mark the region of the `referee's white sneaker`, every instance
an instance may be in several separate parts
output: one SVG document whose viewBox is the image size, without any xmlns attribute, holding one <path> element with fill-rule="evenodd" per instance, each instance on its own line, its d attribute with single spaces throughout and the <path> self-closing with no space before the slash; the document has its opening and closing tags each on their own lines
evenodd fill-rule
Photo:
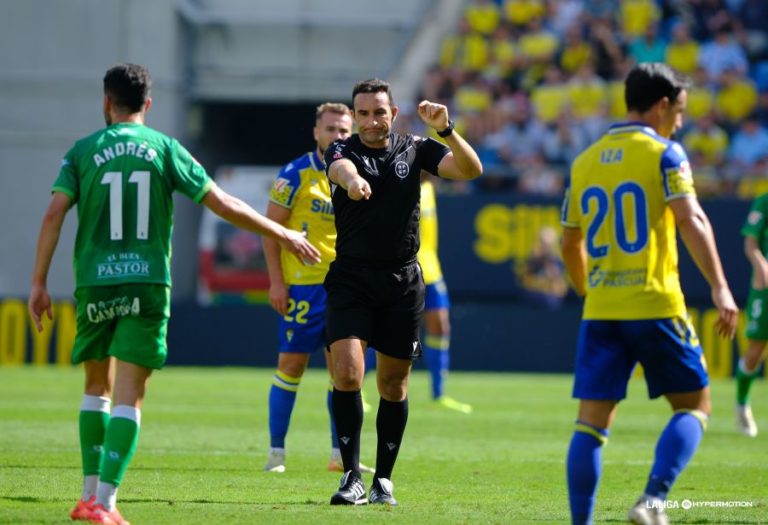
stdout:
<svg viewBox="0 0 768 525">
<path fill-rule="evenodd" d="M 399 505 L 393 496 L 393 484 L 389 479 L 383 478 L 375 478 L 371 487 L 369 494 L 369 502 L 372 504 L 381 504 L 393 506 Z"/>
<path fill-rule="evenodd" d="M 347 471 L 341 478 L 339 490 L 332 495 L 330 502 L 331 505 L 363 505 L 367 503 L 365 487 L 361 478 L 353 474 L 353 471 Z"/>
</svg>

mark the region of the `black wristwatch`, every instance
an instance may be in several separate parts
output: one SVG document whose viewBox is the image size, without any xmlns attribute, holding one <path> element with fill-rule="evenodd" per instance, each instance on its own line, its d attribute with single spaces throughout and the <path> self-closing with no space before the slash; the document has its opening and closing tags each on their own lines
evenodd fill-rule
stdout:
<svg viewBox="0 0 768 525">
<path fill-rule="evenodd" d="M 436 132 L 439 137 L 444 138 L 448 137 L 449 136 L 453 133 L 455 126 L 455 125 L 454 121 L 449 119 L 447 127 L 444 130 Z"/>
</svg>

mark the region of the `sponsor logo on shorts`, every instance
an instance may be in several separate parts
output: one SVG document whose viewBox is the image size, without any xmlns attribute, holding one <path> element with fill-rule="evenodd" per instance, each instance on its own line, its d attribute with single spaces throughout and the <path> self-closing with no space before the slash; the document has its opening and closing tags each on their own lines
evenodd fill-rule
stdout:
<svg viewBox="0 0 768 525">
<path fill-rule="evenodd" d="M 122 296 L 109 300 L 86 304 L 86 313 L 90 322 L 95 323 L 99 323 L 111 320 L 117 317 L 125 317 L 130 315 L 137 316 L 140 314 L 140 301 L 138 297 L 131 298 L 126 296 Z"/>
</svg>

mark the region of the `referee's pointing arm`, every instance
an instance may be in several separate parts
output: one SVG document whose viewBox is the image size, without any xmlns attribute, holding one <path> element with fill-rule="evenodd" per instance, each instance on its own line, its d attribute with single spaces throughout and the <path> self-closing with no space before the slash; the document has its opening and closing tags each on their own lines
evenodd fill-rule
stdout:
<svg viewBox="0 0 768 525">
<path fill-rule="evenodd" d="M 328 173 L 329 179 L 334 183 L 346 190 L 350 199 L 354 201 L 358 201 L 363 199 L 368 200 L 372 192 L 369 183 L 359 175 L 353 162 L 347 159 L 340 159 L 335 161 L 329 166 Z"/>
</svg>

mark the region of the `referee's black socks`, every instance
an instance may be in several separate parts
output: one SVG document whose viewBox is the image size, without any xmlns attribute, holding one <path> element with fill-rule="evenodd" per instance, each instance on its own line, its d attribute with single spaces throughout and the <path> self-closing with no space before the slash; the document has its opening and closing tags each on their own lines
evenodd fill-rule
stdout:
<svg viewBox="0 0 768 525">
<path fill-rule="evenodd" d="M 381 397 L 378 411 L 376 425 L 378 438 L 376 468 L 376 477 L 390 479 L 402 440 L 408 417 L 408 400 L 398 401 L 387 401 Z"/>
<path fill-rule="evenodd" d="M 359 466 L 360 460 L 360 439 L 363 420 L 363 408 L 361 391 L 340 391 L 334 388 L 332 395 L 332 411 L 338 437 L 340 452 L 345 471 L 353 470 L 357 477 L 361 477 Z"/>
</svg>

